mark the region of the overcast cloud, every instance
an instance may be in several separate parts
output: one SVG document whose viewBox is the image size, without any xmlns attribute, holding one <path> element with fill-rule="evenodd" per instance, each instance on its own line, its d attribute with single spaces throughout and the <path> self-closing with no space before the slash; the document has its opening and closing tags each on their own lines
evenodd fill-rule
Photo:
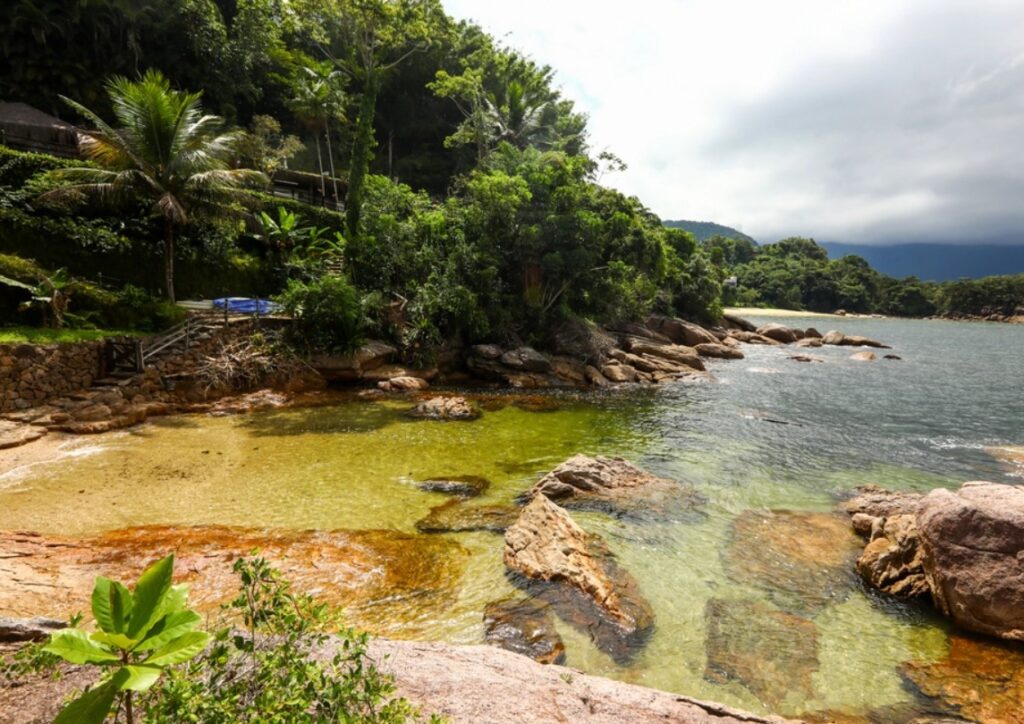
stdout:
<svg viewBox="0 0 1024 724">
<path fill-rule="evenodd" d="M 614 151 L 629 164 L 629 170 L 603 180 L 641 199 L 662 217 L 711 220 L 736 227 L 764 242 L 796 234 L 832 241 L 882 243 L 917 241 L 1024 242 L 1024 3 L 1020 0 L 772 0 L 639 0 L 629 3 L 576 0 L 444 0 L 451 15 L 473 19 L 512 46 L 555 68 L 562 91 L 590 116 L 592 147 Z"/>
</svg>

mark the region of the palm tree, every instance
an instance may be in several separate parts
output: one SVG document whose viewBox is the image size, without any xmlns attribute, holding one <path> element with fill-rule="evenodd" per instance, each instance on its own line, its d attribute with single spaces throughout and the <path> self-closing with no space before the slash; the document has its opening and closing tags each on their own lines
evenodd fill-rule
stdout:
<svg viewBox="0 0 1024 724">
<path fill-rule="evenodd" d="M 300 66 L 300 71 L 294 79 L 292 89 L 294 94 L 289 103 L 291 110 L 300 117 L 314 135 L 321 179 L 321 194 L 326 199 L 323 162 L 320 143 L 321 134 L 325 135 L 335 201 L 338 200 L 337 178 L 331 144 L 330 121 L 334 119 L 344 121 L 343 109 L 345 97 L 340 85 L 343 78 L 340 71 L 333 69 L 329 63 L 312 61 L 307 65 Z"/>
<path fill-rule="evenodd" d="M 222 132 L 222 120 L 216 116 L 203 114 L 200 104 L 201 94 L 171 90 L 169 81 L 158 71 L 148 70 L 138 82 L 116 76 L 107 81 L 106 86 L 120 128 L 115 129 L 89 109 L 67 98 L 61 98 L 95 126 L 96 130 L 83 132 L 79 135 L 79 149 L 85 157 L 100 166 L 64 169 L 54 172 L 64 185 L 44 195 L 76 199 L 84 196 L 106 204 L 140 200 L 150 203 L 153 215 L 164 222 L 164 279 L 167 298 L 174 302 L 175 231 L 195 216 L 216 211 L 225 212 L 229 203 L 243 199 L 242 185 L 267 185 L 267 177 L 258 171 L 230 168 L 229 161 L 241 136 L 239 131 Z"/>
</svg>

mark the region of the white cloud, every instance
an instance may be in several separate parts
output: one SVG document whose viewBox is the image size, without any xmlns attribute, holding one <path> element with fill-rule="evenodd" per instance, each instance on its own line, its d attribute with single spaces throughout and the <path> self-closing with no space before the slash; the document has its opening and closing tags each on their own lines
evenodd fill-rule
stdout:
<svg viewBox="0 0 1024 724">
<path fill-rule="evenodd" d="M 508 44 L 555 68 L 563 92 L 589 114 L 592 146 L 611 149 L 629 163 L 629 170 L 604 180 L 639 198 L 664 218 L 706 219 L 732 225 L 765 241 L 794 233 L 841 241 L 951 240 L 951 235 L 1000 236 L 1024 224 L 1024 3 L 1005 0 L 748 0 L 639 0 L 630 4 L 580 0 L 521 0 L 515 3 L 445 0 L 446 10 L 456 18 L 472 18 Z"/>
</svg>

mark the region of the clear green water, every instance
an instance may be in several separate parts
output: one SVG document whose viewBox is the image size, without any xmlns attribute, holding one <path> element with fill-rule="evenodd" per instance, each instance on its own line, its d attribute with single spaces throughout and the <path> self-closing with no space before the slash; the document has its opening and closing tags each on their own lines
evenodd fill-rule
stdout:
<svg viewBox="0 0 1024 724">
<path fill-rule="evenodd" d="M 414 523 L 447 497 L 417 490 L 416 481 L 444 475 L 483 475 L 493 484 L 478 503 L 509 502 L 543 473 L 574 453 L 620 454 L 655 472 L 697 486 L 709 499 L 703 521 L 674 523 L 616 520 L 598 513 L 574 514 L 584 527 L 603 536 L 655 608 L 658 626 L 645 649 L 627 666 L 617 665 L 578 631 L 559 623 L 571 667 L 755 710 L 795 713 L 825 709 L 860 712 L 912 699 L 897 670 L 902 661 L 933 661 L 946 654 L 946 631 L 929 613 L 882 603 L 855 585 L 846 597 L 810 615 L 817 629 L 817 664 L 810 697 L 795 688 L 770 705 L 741 682 L 713 683 L 705 676 L 706 602 L 711 598 L 768 600 L 769 593 L 748 581 L 731 580 L 722 564 L 734 518 L 748 509 L 831 510 L 840 493 L 866 481 L 903 489 L 928 489 L 978 478 L 1017 483 L 1022 480 L 983 451 L 985 446 L 1024 443 L 1024 392 L 1019 382 L 1024 326 L 842 319 L 842 330 L 888 340 L 904 361 L 850 362 L 848 347 L 809 350 L 826 364 L 800 364 L 787 359 L 790 349 L 746 347 L 747 359 L 714 366 L 717 383 L 619 391 L 605 396 L 562 398 L 556 412 L 528 412 L 509 405 L 470 423 L 415 422 L 402 417 L 408 402 L 367 403 L 220 418 L 189 416 L 169 419 L 124 432 L 71 442 L 63 459 L 0 475 L 0 526 L 74 535 L 145 523 L 189 524 L 208 523 L 329 529 L 391 528 L 414 533 Z M 463 644 L 483 641 L 482 612 L 485 603 L 516 592 L 503 573 L 501 536 L 487 533 L 452 534 L 471 552 L 457 605 L 438 611 L 425 629 L 435 638 Z M 823 319 L 786 320 L 791 326 L 820 326 Z M 401 636 L 401 621 L 386 632 Z"/>
</svg>

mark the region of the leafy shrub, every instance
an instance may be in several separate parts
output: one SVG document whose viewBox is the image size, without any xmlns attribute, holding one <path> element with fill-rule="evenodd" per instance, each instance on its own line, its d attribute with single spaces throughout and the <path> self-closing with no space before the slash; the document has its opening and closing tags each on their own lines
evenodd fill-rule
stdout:
<svg viewBox="0 0 1024 724">
<path fill-rule="evenodd" d="M 393 697 L 394 682 L 378 670 L 366 657 L 367 636 L 342 627 L 335 643 L 335 653 L 329 660 L 318 660 L 315 653 L 331 640 L 327 632 L 340 627 L 336 615 L 310 597 L 292 592 L 288 583 L 261 558 L 239 559 L 233 567 L 241 580 L 240 593 L 226 609 L 231 618 L 242 621 L 245 631 L 227 628 L 217 632 L 212 646 L 204 655 L 171 673 L 143 702 L 146 721 L 155 722 L 364 722 L 368 724 L 391 724 L 416 718 L 414 709 L 405 700 Z"/>
<path fill-rule="evenodd" d="M 36 176 L 59 168 L 81 167 L 83 162 L 76 159 L 66 159 L 46 154 L 17 151 L 6 146 L 0 145 L 0 186 L 9 186 L 15 188 L 19 188 Z"/>
<path fill-rule="evenodd" d="M 170 555 L 153 564 L 143 572 L 132 592 L 120 583 L 98 576 L 92 595 L 92 613 L 100 630 L 90 634 L 75 626 L 54 633 L 43 650 L 73 664 L 94 664 L 105 669 L 101 681 L 63 708 L 53 724 L 102 724 L 117 700 L 119 709 L 123 705 L 128 724 L 134 723 L 133 694 L 147 690 L 155 684 L 166 667 L 187 661 L 202 651 L 210 640 L 209 634 L 195 629 L 201 620 L 197 613 L 186 608 L 188 586 L 171 584 L 174 557 Z"/>
<path fill-rule="evenodd" d="M 296 280 L 290 280 L 279 301 L 288 313 L 294 317 L 293 333 L 299 343 L 308 351 L 345 352 L 356 348 L 364 341 L 365 317 L 358 290 L 342 275 L 326 275 L 309 283 Z"/>
</svg>

